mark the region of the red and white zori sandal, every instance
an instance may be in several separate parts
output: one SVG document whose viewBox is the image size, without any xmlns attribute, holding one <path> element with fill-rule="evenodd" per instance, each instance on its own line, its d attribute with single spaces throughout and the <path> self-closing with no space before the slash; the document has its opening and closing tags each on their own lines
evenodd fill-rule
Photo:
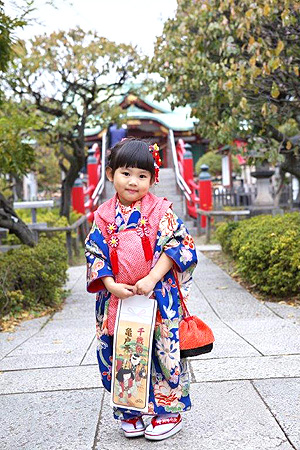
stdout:
<svg viewBox="0 0 300 450">
<path fill-rule="evenodd" d="M 182 419 L 180 414 L 166 414 L 160 415 L 154 417 L 151 422 L 147 427 L 145 431 L 145 438 L 149 440 L 162 440 L 172 436 L 178 432 L 182 429 Z"/>
<path fill-rule="evenodd" d="M 145 426 L 143 421 L 141 417 L 133 417 L 133 418 L 121 420 L 121 427 L 125 436 L 128 438 L 141 436 L 144 435 L 145 430 Z"/>
</svg>

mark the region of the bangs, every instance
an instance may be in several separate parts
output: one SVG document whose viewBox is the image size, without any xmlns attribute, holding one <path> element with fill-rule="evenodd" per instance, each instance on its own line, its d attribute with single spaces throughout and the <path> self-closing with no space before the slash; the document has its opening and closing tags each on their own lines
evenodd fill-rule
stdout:
<svg viewBox="0 0 300 450">
<path fill-rule="evenodd" d="M 118 168 L 123 167 L 130 167 L 142 169 L 147 171 L 151 173 L 151 178 L 155 176 L 154 160 L 152 155 L 149 150 L 149 144 L 143 141 L 139 140 L 134 140 L 126 139 L 121 143 L 117 144 L 112 150 L 109 160 L 109 165 L 114 173 Z"/>
</svg>

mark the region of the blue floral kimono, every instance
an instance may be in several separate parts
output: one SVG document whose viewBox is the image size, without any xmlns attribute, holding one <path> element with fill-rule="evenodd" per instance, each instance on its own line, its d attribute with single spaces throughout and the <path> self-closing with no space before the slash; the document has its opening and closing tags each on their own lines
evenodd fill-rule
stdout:
<svg viewBox="0 0 300 450">
<path fill-rule="evenodd" d="M 179 296 L 173 272 L 171 269 L 155 287 L 154 293 L 158 306 L 153 345 L 150 382 L 149 405 L 148 414 L 160 414 L 187 411 L 191 406 L 189 394 L 189 377 L 186 360 L 180 360 L 179 335 L 178 327 L 182 312 L 179 300 Z M 110 295 L 101 282 L 101 278 L 107 276 L 113 276 L 110 260 L 108 244 L 95 221 L 86 240 L 87 276 L 87 290 L 95 292 L 95 289 L 89 289 L 92 283 L 99 281 L 97 290 L 96 305 L 96 315 L 97 357 L 104 387 L 110 392 L 113 348 L 113 337 L 108 334 L 107 327 L 107 315 Z M 173 270 L 176 269 L 184 300 L 188 298 L 190 286 L 192 281 L 192 274 L 197 262 L 195 245 L 184 224 L 169 207 L 160 221 L 156 241 L 152 266 L 153 268 L 163 251 L 174 261 Z M 141 216 L 139 201 L 132 207 L 125 208 L 117 201 L 116 206 L 115 222 L 118 227 L 118 231 L 136 227 Z M 128 418 L 141 413 L 123 408 L 114 408 L 114 417 L 118 419 Z"/>
</svg>

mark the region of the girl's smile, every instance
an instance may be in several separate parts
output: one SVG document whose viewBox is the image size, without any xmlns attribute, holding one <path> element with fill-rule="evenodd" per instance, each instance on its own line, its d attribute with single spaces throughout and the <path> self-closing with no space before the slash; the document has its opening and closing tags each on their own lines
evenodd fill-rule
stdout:
<svg viewBox="0 0 300 450">
<path fill-rule="evenodd" d="M 146 195 L 149 190 L 150 186 L 153 184 L 153 180 L 151 180 L 151 173 L 145 169 L 141 169 L 133 167 L 121 167 L 115 170 L 114 174 L 112 174 L 112 169 L 108 167 L 106 171 L 107 176 L 109 180 L 113 182 L 114 186 L 119 197 L 120 201 L 123 205 L 128 206 L 135 202 L 139 200 Z"/>
</svg>

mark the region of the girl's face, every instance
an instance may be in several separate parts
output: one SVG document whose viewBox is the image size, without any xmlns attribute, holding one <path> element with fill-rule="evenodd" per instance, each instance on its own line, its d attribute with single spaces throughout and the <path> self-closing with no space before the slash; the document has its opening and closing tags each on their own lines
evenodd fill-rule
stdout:
<svg viewBox="0 0 300 450">
<path fill-rule="evenodd" d="M 153 183 L 151 179 L 151 173 L 146 170 L 137 168 L 123 167 L 118 168 L 112 176 L 112 169 L 108 167 L 106 170 L 106 173 L 109 180 L 112 181 L 117 192 L 121 203 L 126 206 L 130 205 L 134 202 L 142 198 L 148 192 L 150 187 Z"/>
</svg>

